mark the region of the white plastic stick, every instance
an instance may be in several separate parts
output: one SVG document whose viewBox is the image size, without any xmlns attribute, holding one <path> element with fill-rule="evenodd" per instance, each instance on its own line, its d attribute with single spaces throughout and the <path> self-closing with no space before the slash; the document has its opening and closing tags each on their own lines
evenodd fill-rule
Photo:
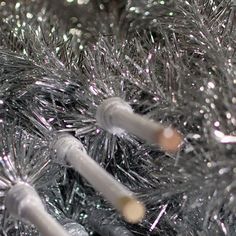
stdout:
<svg viewBox="0 0 236 236">
<path fill-rule="evenodd" d="M 157 144 L 167 151 L 173 152 L 177 151 L 182 141 L 182 137 L 174 128 L 166 127 L 159 123 L 153 121 L 140 115 L 133 113 L 132 109 L 128 103 L 117 97 L 113 97 L 105 100 L 102 104 L 98 107 L 96 117 L 98 124 L 104 129 L 114 134 L 119 134 L 125 131 L 129 132 L 151 143 Z"/>
<path fill-rule="evenodd" d="M 25 210 L 25 215 L 29 220 L 31 223 L 35 225 L 41 234 L 43 236 L 69 236 L 69 232 L 68 234 L 61 225 L 50 215 L 43 209 L 41 208 L 27 208 L 29 209 Z"/>
<path fill-rule="evenodd" d="M 67 134 L 61 134 L 57 139 L 54 145 L 54 149 L 56 150 L 57 156 L 60 160 L 65 162 L 72 166 L 76 170 L 98 191 L 120 212 L 128 222 L 136 223 L 140 221 L 143 217 L 145 213 L 145 208 L 143 204 L 137 200 L 133 193 L 120 183 L 117 181 L 96 162 L 90 157 L 89 157 L 80 141 L 71 135 Z"/>
<path fill-rule="evenodd" d="M 29 185 L 25 183 L 18 183 L 12 187 L 8 192 L 5 198 L 5 205 L 9 213 L 13 215 L 21 220 L 25 220 L 33 224 L 38 229 L 42 236 L 70 236 L 57 221 L 50 215 L 46 211 L 40 198 L 34 188 Z"/>
</svg>

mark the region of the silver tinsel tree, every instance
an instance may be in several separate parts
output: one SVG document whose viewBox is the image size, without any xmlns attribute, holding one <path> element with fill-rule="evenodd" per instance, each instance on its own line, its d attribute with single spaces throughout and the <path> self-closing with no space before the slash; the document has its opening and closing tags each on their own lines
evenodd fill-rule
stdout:
<svg viewBox="0 0 236 236">
<path fill-rule="evenodd" d="M 92 157 L 119 181 L 138 194 L 146 205 L 146 216 L 139 224 L 127 224 L 113 209 L 81 176 L 69 168 L 65 168 L 64 173 L 51 188 L 44 192 L 46 201 L 52 215 L 57 219 L 65 218 L 83 225 L 87 231 L 99 235 L 236 235 L 235 219 L 236 213 L 235 202 L 236 194 L 235 190 L 236 172 L 235 150 L 236 136 L 235 131 L 236 121 L 235 106 L 236 102 L 235 87 L 236 82 L 235 55 L 236 44 L 235 37 L 235 1 L 231 0 L 165 0 L 66 0 L 41 0 L 0 1 L 0 122 L 5 126 L 14 127 L 16 123 L 30 133 L 48 141 L 55 130 L 69 132 L 80 139 Z M 156 146 L 145 143 L 134 135 L 124 134 L 120 136 L 110 134 L 97 125 L 95 115 L 97 107 L 106 97 L 119 96 L 128 101 L 135 112 L 167 125 L 171 125 L 180 131 L 184 138 L 181 148 L 177 153 L 168 153 Z M 25 235 L 38 235 L 36 231 L 28 227 L 10 229 L 9 236 L 25 231 Z"/>
</svg>

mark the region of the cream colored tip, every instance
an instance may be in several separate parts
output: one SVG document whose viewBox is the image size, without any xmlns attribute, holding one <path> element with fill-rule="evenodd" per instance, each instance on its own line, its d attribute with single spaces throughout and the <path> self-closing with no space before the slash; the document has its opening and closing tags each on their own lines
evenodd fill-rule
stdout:
<svg viewBox="0 0 236 236">
<path fill-rule="evenodd" d="M 122 214 L 126 221 L 130 223 L 138 223 L 142 220 L 145 215 L 145 207 L 142 202 L 139 202 L 136 198 L 132 197 L 122 197 L 121 199 L 120 197 L 119 203 L 121 211 Z"/>
<path fill-rule="evenodd" d="M 181 134 L 176 130 L 172 128 L 169 127 L 164 129 L 160 132 L 158 132 L 157 136 L 157 140 L 158 144 L 161 147 L 165 150 L 169 152 L 174 152 L 178 151 L 183 140 L 183 138 Z"/>
</svg>

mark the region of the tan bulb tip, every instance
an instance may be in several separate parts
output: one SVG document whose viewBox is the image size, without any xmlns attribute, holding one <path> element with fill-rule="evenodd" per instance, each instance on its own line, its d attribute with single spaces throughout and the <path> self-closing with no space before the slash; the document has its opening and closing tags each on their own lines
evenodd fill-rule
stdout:
<svg viewBox="0 0 236 236">
<path fill-rule="evenodd" d="M 183 138 L 181 134 L 175 129 L 169 127 L 164 129 L 160 132 L 158 132 L 157 139 L 158 145 L 164 149 L 165 151 L 170 152 L 174 152 L 178 151 L 183 140 Z"/>
<path fill-rule="evenodd" d="M 126 196 L 119 199 L 119 203 L 121 211 L 122 214 L 126 221 L 130 223 L 138 223 L 142 220 L 145 215 L 145 207 L 142 202 L 138 201 L 137 199 L 133 197 L 128 197 Z"/>
</svg>

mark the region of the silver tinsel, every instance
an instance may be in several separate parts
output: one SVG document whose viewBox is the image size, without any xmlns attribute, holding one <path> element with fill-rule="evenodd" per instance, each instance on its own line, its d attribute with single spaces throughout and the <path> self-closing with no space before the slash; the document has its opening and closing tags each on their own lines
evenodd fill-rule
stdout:
<svg viewBox="0 0 236 236">
<path fill-rule="evenodd" d="M 71 170 L 65 170 L 65 176 L 58 181 L 57 190 L 48 189 L 48 202 L 53 203 L 53 193 L 56 199 L 67 200 L 69 204 L 59 204 L 66 217 L 83 224 L 88 229 L 103 233 L 103 222 L 94 223 L 94 219 L 101 214 L 106 225 L 113 227 L 118 226 L 135 235 L 235 235 L 235 182 L 236 178 L 235 145 L 236 139 L 235 128 L 236 124 L 235 103 L 235 73 L 235 2 L 230 0 L 217 0 L 161 1 L 157 0 L 97 1 L 34 1 L 34 4 L 22 0 L 18 1 L 1 2 L 0 13 L 1 17 L 0 36 L 0 121 L 13 126 L 16 117 L 21 126 L 27 130 L 44 138 L 56 130 L 66 130 L 81 138 L 93 157 L 118 179 L 138 193 L 145 202 L 147 207 L 146 218 L 138 225 L 125 224 L 89 185 Z M 103 99 L 112 96 L 120 96 L 130 102 L 135 111 L 166 124 L 176 126 L 184 135 L 185 141 L 181 150 L 176 154 L 168 154 L 153 146 L 149 146 L 132 136 L 126 135 L 119 137 L 110 135 L 97 126 L 94 115 L 97 107 Z"/>
<path fill-rule="evenodd" d="M 16 126 L 15 128 L 9 127 L 2 123 L 0 128 L 1 132 L 1 139 L 0 146 L 1 150 L 0 159 L 1 168 L 0 173 L 1 173 L 0 178 L 1 216 L 2 225 L 1 226 L 1 233 L 5 235 L 11 235 L 11 233 L 16 232 L 13 234 L 20 235 L 26 232 L 34 232 L 35 230 L 30 226 L 21 222 L 19 222 L 15 219 L 9 216 L 7 209 L 5 207 L 5 198 L 11 187 L 20 182 L 26 183 L 35 188 L 42 194 L 44 193 L 48 186 L 52 186 L 56 181 L 56 178 L 59 176 L 60 170 L 58 166 L 50 161 L 50 152 L 47 146 L 47 142 L 33 136 Z"/>
</svg>

